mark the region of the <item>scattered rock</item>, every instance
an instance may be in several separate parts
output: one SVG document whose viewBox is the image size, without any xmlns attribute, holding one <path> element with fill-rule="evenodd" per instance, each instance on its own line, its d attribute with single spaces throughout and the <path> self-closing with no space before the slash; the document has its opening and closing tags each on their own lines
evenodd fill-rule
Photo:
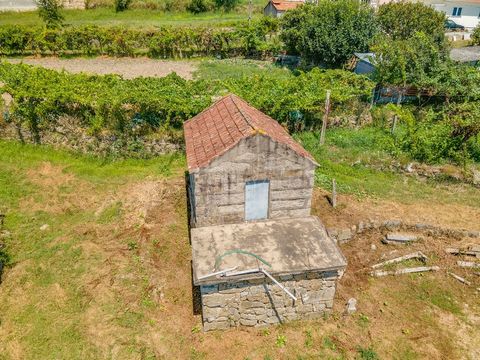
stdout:
<svg viewBox="0 0 480 360">
<path fill-rule="evenodd" d="M 381 241 L 387 244 L 402 244 L 418 240 L 418 237 L 415 235 L 406 234 L 394 233 L 388 233 L 385 238 L 385 239 Z"/>
<path fill-rule="evenodd" d="M 371 244 L 371 250 L 373 251 L 377 250 L 377 246 L 375 244 Z"/>
<path fill-rule="evenodd" d="M 49 225 L 47 224 L 42 225 L 39 229 L 42 231 L 44 231 L 48 229 L 49 227 Z"/>
<path fill-rule="evenodd" d="M 356 312 L 357 310 L 357 306 L 356 308 L 357 302 L 357 301 L 355 298 L 351 298 L 347 301 L 346 314 L 351 314 Z"/>
<path fill-rule="evenodd" d="M 353 235 L 352 230 L 348 228 L 344 229 L 341 229 L 338 234 L 338 241 L 341 243 L 347 242 L 352 239 Z"/>
<path fill-rule="evenodd" d="M 388 221 L 384 221 L 383 224 L 384 227 L 390 230 L 396 229 L 400 227 L 401 227 L 402 223 L 400 220 L 386 220 Z"/>
<path fill-rule="evenodd" d="M 474 185 L 480 185 L 480 171 L 475 169 L 473 169 L 472 172 L 473 178 L 472 180 Z"/>
</svg>

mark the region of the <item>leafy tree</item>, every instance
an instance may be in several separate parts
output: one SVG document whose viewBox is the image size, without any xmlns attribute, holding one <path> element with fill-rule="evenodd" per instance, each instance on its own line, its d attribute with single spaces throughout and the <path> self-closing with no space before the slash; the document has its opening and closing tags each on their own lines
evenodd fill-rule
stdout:
<svg viewBox="0 0 480 360">
<path fill-rule="evenodd" d="M 438 46 L 445 46 L 444 26 L 446 18 L 445 14 L 434 9 L 420 2 L 402 2 L 390 2 L 380 6 L 377 15 L 380 26 L 382 31 L 394 40 L 405 40 L 411 37 L 418 32 L 422 32 L 430 36 Z"/>
<path fill-rule="evenodd" d="M 62 7 L 60 0 L 35 0 L 37 7 L 38 7 L 39 15 L 45 23 L 47 28 L 57 28 L 61 26 L 63 22 L 64 18 L 60 11 Z"/>
<path fill-rule="evenodd" d="M 239 3 L 239 0 L 215 0 L 215 5 L 217 9 L 222 9 L 227 12 L 229 12 L 233 10 Z"/>
<path fill-rule="evenodd" d="M 115 11 L 117 12 L 121 12 L 127 10 L 130 4 L 131 0 L 115 0 Z"/>
<path fill-rule="evenodd" d="M 195 14 L 196 14 L 208 11 L 210 8 L 210 3 L 206 0 L 191 0 L 191 1 L 187 7 L 187 10 Z"/>
<path fill-rule="evenodd" d="M 432 38 L 422 33 L 415 33 L 412 37 L 406 40 L 392 40 L 388 38 L 381 38 L 371 47 L 375 54 L 374 62 L 376 69 L 374 74 L 375 80 L 382 84 L 406 85 L 425 86 L 434 82 L 436 77 L 441 73 L 446 64 L 447 58 L 445 54 L 439 50 Z"/>
<path fill-rule="evenodd" d="M 368 45 L 377 31 L 377 26 L 372 8 L 355 0 L 320 0 L 318 5 L 304 5 L 286 13 L 282 20 L 282 32 L 281 36 L 289 52 L 300 54 L 306 61 L 331 67 L 340 66 L 352 56 L 354 52 L 363 52 L 368 50 Z"/>
<path fill-rule="evenodd" d="M 474 45 L 480 45 L 480 24 L 476 26 L 471 36 L 471 39 Z"/>
</svg>

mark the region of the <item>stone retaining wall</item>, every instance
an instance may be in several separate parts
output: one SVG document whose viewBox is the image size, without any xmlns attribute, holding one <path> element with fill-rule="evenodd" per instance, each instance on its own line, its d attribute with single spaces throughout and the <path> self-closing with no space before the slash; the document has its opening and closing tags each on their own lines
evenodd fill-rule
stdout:
<svg viewBox="0 0 480 360">
<path fill-rule="evenodd" d="M 135 137 L 129 134 L 121 138 L 112 134 L 104 133 L 92 135 L 89 130 L 79 119 L 65 116 L 59 118 L 55 123 L 51 123 L 48 127 L 42 128 L 39 135 L 41 144 L 48 145 L 58 148 L 72 150 L 76 152 L 105 156 L 120 157 L 149 158 L 168 153 L 183 149 L 181 145 L 172 141 L 167 136 L 158 138 L 144 136 L 139 136 Z M 31 131 L 25 127 L 18 127 L 12 122 L 5 122 L 0 119 L 0 138 L 4 139 L 22 141 L 29 143 L 34 143 L 34 137 Z"/>
<path fill-rule="evenodd" d="M 473 230 L 445 228 L 428 224 L 419 223 L 415 224 L 407 223 L 401 220 L 387 220 L 383 221 L 375 220 L 369 220 L 365 221 L 360 221 L 357 225 L 353 225 L 348 228 L 327 228 L 328 235 L 338 243 L 344 243 L 353 239 L 356 235 L 368 230 L 388 230 L 386 231 L 401 230 L 422 232 L 432 236 L 442 236 L 451 237 L 459 239 L 467 237 L 472 238 L 480 238 L 480 231 Z"/>
<path fill-rule="evenodd" d="M 332 310 L 337 280 L 341 274 L 335 270 L 327 272 L 315 272 L 296 275 L 287 275 L 276 277 L 278 281 L 297 297 L 297 302 L 289 297 L 282 289 L 267 278 L 263 278 L 210 285 L 204 285 L 200 287 L 202 301 L 203 323 L 205 331 L 226 329 L 230 327 L 241 326 L 264 326 L 293 320 L 318 318 Z"/>
</svg>

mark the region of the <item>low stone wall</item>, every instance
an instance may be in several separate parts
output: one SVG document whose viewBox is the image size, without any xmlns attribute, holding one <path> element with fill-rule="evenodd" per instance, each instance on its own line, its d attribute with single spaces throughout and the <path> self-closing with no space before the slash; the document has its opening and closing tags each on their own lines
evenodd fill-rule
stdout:
<svg viewBox="0 0 480 360">
<path fill-rule="evenodd" d="M 99 156 L 145 158 L 149 158 L 168 153 L 181 150 L 182 148 L 181 144 L 175 143 L 166 137 L 157 138 L 145 136 L 138 136 L 126 135 L 121 138 L 112 134 L 104 133 L 93 135 L 90 132 L 78 119 L 70 117 L 60 117 L 55 123 L 51 123 L 49 127 L 42 128 L 39 134 L 41 144 L 48 145 L 58 148 L 68 149 L 77 152 L 91 154 Z M 28 143 L 35 143 L 33 133 L 26 127 L 18 127 L 12 122 L 5 122 L 0 119 L 0 138 L 2 139 L 22 141 Z"/>
<path fill-rule="evenodd" d="M 202 302 L 203 323 L 205 331 L 226 329 L 230 327 L 241 326 L 263 326 L 301 319 L 311 319 L 318 318 L 332 310 L 336 286 L 336 281 L 341 274 L 337 271 L 315 272 L 296 275 L 288 275 L 277 277 L 278 281 L 297 297 L 297 301 L 293 300 L 277 285 L 267 278 L 263 278 L 210 285 L 204 285 L 200 287 Z"/>
<path fill-rule="evenodd" d="M 353 239 L 357 235 L 369 230 L 391 231 L 398 230 L 421 232 L 433 236 L 444 236 L 459 239 L 466 237 L 473 238 L 480 238 L 480 231 L 463 229 L 454 229 L 441 227 L 428 224 L 420 223 L 415 224 L 407 223 L 401 220 L 387 220 L 383 221 L 375 220 L 367 220 L 365 221 L 361 221 L 356 225 L 352 225 L 351 227 L 339 228 L 327 228 L 328 235 L 335 241 L 339 243 L 345 243 Z"/>
</svg>

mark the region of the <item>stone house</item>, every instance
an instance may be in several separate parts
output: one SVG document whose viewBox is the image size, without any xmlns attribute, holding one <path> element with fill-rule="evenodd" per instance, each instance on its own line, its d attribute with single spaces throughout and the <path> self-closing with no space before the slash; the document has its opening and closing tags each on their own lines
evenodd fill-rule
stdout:
<svg viewBox="0 0 480 360">
<path fill-rule="evenodd" d="M 336 283 L 346 267 L 346 261 L 335 243 L 328 235 L 321 221 L 310 214 L 315 169 L 318 165 L 315 160 L 300 144 L 296 142 L 278 122 L 254 108 L 235 95 L 228 95 L 217 101 L 213 105 L 184 124 L 188 171 L 188 193 L 190 210 L 193 277 L 193 284 L 200 287 L 204 330 L 223 329 L 233 326 L 259 326 L 297 319 L 318 317 L 332 309 Z"/>
</svg>

